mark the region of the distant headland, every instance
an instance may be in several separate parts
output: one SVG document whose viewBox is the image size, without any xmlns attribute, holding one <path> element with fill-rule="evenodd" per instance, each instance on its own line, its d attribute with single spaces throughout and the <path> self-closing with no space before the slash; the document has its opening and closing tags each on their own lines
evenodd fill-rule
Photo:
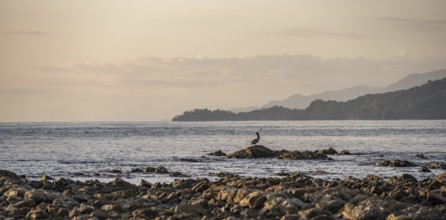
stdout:
<svg viewBox="0 0 446 220">
<path fill-rule="evenodd" d="M 175 116 L 171 121 L 238 121 L 261 120 L 389 120 L 412 119 L 446 119 L 446 78 L 438 80 L 429 81 L 425 84 L 406 89 L 378 94 L 368 94 L 345 102 L 316 100 L 311 102 L 310 106 L 304 109 L 294 109 L 278 106 L 260 109 L 247 112 L 241 112 L 237 113 L 229 111 L 223 110 L 196 109 L 191 111 L 187 111 L 180 115 Z"/>
</svg>

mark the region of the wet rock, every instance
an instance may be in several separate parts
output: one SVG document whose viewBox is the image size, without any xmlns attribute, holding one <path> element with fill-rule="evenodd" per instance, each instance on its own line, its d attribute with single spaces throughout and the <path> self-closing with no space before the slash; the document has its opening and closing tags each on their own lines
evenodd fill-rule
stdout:
<svg viewBox="0 0 446 220">
<path fill-rule="evenodd" d="M 112 169 L 107 172 L 111 173 L 115 173 L 119 174 L 123 172 L 119 169 Z"/>
<path fill-rule="evenodd" d="M 13 172 L 6 170 L 0 170 L 0 177 L 6 177 L 12 179 L 20 179 L 22 178 Z"/>
<path fill-rule="evenodd" d="M 165 167 L 161 166 L 157 167 L 147 167 L 145 170 L 146 173 L 150 173 L 163 174 L 169 174 L 169 172 Z"/>
<path fill-rule="evenodd" d="M 255 145 L 253 146 L 247 147 L 247 148 L 230 154 L 228 157 L 231 158 L 247 158 L 251 159 L 256 158 L 264 158 L 275 157 L 276 155 L 276 153 L 272 150 L 262 145 Z"/>
<path fill-rule="evenodd" d="M 347 150 L 343 150 L 339 152 L 339 155 L 351 155 L 351 153 Z"/>
<path fill-rule="evenodd" d="M 417 153 L 416 158 L 420 160 L 425 160 L 429 159 L 429 158 L 422 154 L 418 154 Z"/>
<path fill-rule="evenodd" d="M 302 152 L 298 151 L 294 151 L 288 152 L 290 151 L 281 151 L 281 153 L 278 157 L 278 159 L 291 160 L 306 160 L 319 159 L 324 160 L 329 159 L 327 155 L 323 153 L 319 152 L 304 151 Z"/>
<path fill-rule="evenodd" d="M 180 161 L 185 162 L 189 162 L 194 163 L 201 162 L 199 160 L 191 158 L 180 158 Z"/>
<path fill-rule="evenodd" d="M 206 155 L 213 156 L 226 156 L 228 155 L 220 150 L 213 152 Z"/>
<path fill-rule="evenodd" d="M 129 172 L 134 173 L 141 173 L 145 171 L 140 168 L 134 168 Z"/>
<path fill-rule="evenodd" d="M 327 149 L 321 149 L 316 151 L 315 153 L 319 153 L 329 155 L 334 155 L 339 153 L 334 149 L 335 148 L 330 147 Z"/>
<path fill-rule="evenodd" d="M 436 161 L 438 162 L 433 161 L 435 162 L 430 162 L 427 166 L 428 168 L 433 169 L 446 169 L 446 163 L 444 162 L 440 162 Z"/>
<path fill-rule="evenodd" d="M 404 160 L 386 160 L 378 164 L 379 166 L 383 166 L 398 167 L 412 167 L 416 166 L 416 164 L 412 162 Z"/>
<path fill-rule="evenodd" d="M 169 176 L 174 177 L 188 177 L 188 176 L 180 172 L 171 172 L 170 171 Z"/>
<path fill-rule="evenodd" d="M 422 167 L 417 171 L 420 172 L 430 172 L 432 171 L 428 168 L 426 167 Z"/>
</svg>

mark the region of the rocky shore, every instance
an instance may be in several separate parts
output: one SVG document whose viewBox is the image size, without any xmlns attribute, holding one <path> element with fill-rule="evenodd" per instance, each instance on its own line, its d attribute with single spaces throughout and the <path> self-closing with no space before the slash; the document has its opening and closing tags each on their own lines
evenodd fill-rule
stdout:
<svg viewBox="0 0 446 220">
<path fill-rule="evenodd" d="M 62 178 L 55 180 L 45 176 L 39 180 L 29 180 L 10 171 L 0 170 L 0 219 L 229 219 L 312 219 L 316 220 L 345 219 L 446 219 L 446 172 L 429 179 L 418 180 L 409 174 L 383 179 L 373 175 L 360 179 L 350 177 L 343 180 L 326 180 L 314 178 L 298 173 L 288 173 L 281 177 L 258 178 L 252 177 L 242 177 L 230 174 L 221 174 L 219 179 L 212 181 L 205 179 L 177 179 L 169 184 L 151 183 L 142 180 L 138 186 L 119 179 L 106 183 L 95 180 L 77 181 Z"/>
</svg>

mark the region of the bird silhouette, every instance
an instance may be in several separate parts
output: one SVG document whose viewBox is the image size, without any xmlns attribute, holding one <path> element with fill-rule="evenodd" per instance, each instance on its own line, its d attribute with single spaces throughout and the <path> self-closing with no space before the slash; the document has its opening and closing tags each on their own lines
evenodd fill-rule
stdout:
<svg viewBox="0 0 446 220">
<path fill-rule="evenodd" d="M 257 144 L 260 140 L 260 136 L 258 132 L 256 132 L 257 138 L 256 138 L 251 141 L 251 145 L 253 145 Z"/>
</svg>

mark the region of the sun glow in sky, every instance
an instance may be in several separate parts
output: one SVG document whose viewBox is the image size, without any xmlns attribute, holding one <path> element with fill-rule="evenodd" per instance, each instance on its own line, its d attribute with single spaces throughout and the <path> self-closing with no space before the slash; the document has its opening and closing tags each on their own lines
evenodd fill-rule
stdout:
<svg viewBox="0 0 446 220">
<path fill-rule="evenodd" d="M 41 0 L 37 1 L 3 0 L 0 6 L 0 121 L 144 121 L 170 119 L 175 115 L 194 108 L 228 108 L 263 105 L 271 100 L 286 98 L 294 94 L 310 94 L 360 85 L 385 86 L 411 73 L 430 71 L 446 67 L 446 0 L 398 0 L 388 1 L 341 0 L 327 1 L 315 0 L 215 1 L 193 0 L 189 1 L 97 0 Z"/>
</svg>

